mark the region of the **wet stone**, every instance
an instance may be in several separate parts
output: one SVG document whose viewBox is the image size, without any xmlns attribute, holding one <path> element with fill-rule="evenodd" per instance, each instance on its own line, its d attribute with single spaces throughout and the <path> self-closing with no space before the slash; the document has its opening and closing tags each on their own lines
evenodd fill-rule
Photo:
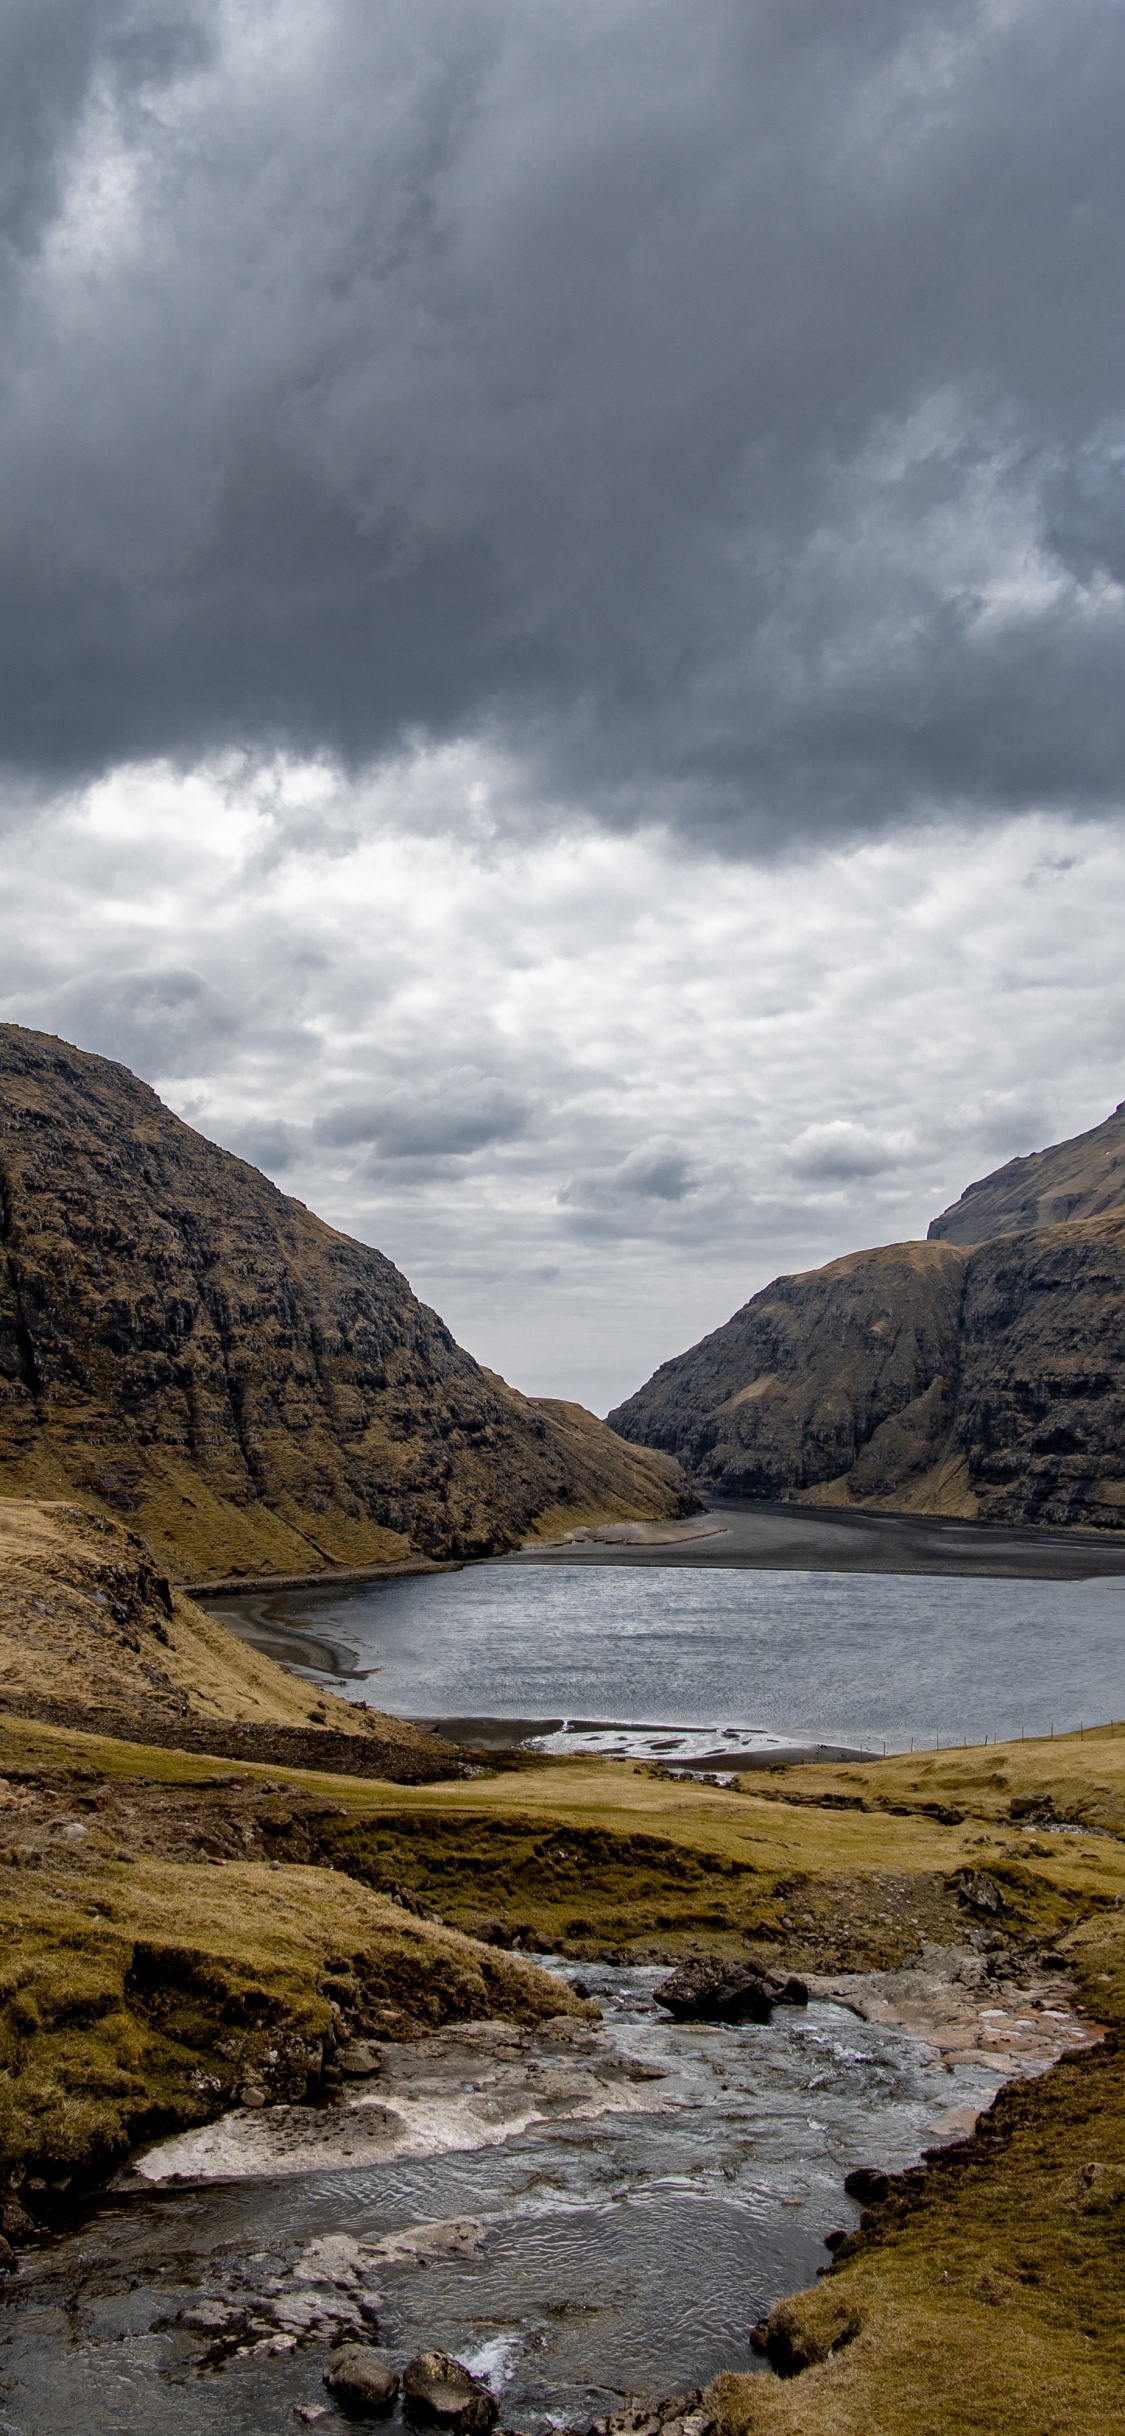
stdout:
<svg viewBox="0 0 1125 2436">
<path fill-rule="evenodd" d="M 372 2419 L 386 2416 L 393 2407 L 399 2393 L 399 2378 L 383 2354 L 370 2347 L 350 2343 L 335 2351 L 323 2373 L 323 2382 L 336 2403 L 353 2419 Z"/>
<path fill-rule="evenodd" d="M 420 2353 L 408 2366 L 403 2377 L 404 2412 L 414 2426 L 446 2429 L 454 2436 L 487 2436 L 499 2416 L 498 2406 L 489 2389 L 460 2362 L 441 2352 Z"/>
<path fill-rule="evenodd" d="M 357 2040 L 342 2046 L 337 2050 L 334 2060 L 337 2071 L 345 2078 L 366 2078 L 376 2074 L 382 2069 L 382 2058 L 379 2050 L 371 2041 Z"/>
<path fill-rule="evenodd" d="M 797 1978 L 770 1973 L 750 1964 L 703 1959 L 682 1965 L 655 1993 L 655 2001 L 679 2022 L 767 2023 L 776 2004 L 806 2005 L 809 1999 L 806 1984 Z"/>
<path fill-rule="evenodd" d="M 642 2397 L 630 2397 L 620 2409 L 594 2422 L 589 2436 L 710 2436 L 714 2424 L 698 2389 L 693 2391 L 656 2402 Z"/>
</svg>

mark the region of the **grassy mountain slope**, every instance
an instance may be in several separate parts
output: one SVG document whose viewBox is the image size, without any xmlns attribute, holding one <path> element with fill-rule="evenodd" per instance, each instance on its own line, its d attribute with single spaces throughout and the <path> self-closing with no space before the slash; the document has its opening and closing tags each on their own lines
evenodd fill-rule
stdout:
<svg viewBox="0 0 1125 2436">
<path fill-rule="evenodd" d="M 1068 1527 L 1125 1528 L 1125 1208 L 1110 1207 L 1094 1216 L 1014 1233 L 1003 1229 L 973 1246 L 938 1237 L 852 1254 L 817 1271 L 774 1281 L 709 1337 L 661 1369 L 609 1419 L 625 1437 L 673 1453 L 710 1493 L 786 1498 Z M 1097 1133 L 1125 1142 L 1125 1123 L 1116 1117 Z M 1097 1167 L 1097 1192 L 1110 1189 Z M 1097 1160 L 1115 1156 L 1102 1142 Z"/>
<path fill-rule="evenodd" d="M 1012 1161 L 983 1179 L 969 1185 L 958 1201 L 931 1222 L 928 1238 L 971 1246 L 1000 1235 L 1096 1217 L 1125 1205 L 1125 1101 L 1102 1124 L 1077 1137 Z"/>
<path fill-rule="evenodd" d="M 0 1499 L 0 1703 L 9 1713 L 136 1740 L 297 1765 L 324 1766 L 415 1782 L 458 1771 L 458 1757 L 449 1745 L 421 1728 L 320 1691 L 244 1644 L 157 1571 L 145 1542 L 119 1522 L 69 1504 Z"/>
<path fill-rule="evenodd" d="M 543 1516 L 654 1516 L 680 1511 L 683 1484 L 668 1460 L 631 1450 L 594 1418 L 526 1399 L 475 1363 L 385 1256 L 335 1231 L 257 1172 L 184 1125 L 127 1069 L 14 1025 L 0 1026 L 0 1495 L 71 1499 L 129 1517 L 178 1579 L 377 1563 L 418 1552 L 438 1557 L 480 1554 L 514 1545 Z"/>
</svg>

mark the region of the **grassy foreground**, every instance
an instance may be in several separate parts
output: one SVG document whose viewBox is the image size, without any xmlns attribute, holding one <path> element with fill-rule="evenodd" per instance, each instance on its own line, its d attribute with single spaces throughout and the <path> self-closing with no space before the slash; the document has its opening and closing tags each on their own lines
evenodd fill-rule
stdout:
<svg viewBox="0 0 1125 2436">
<path fill-rule="evenodd" d="M 8 1726 L 0 1737 L 0 1990 L 0 2175 L 13 2186 L 48 2192 L 88 2185 L 144 2141 L 209 2119 L 241 2098 L 299 2100 L 316 2095 L 336 2044 L 361 2034 L 396 2039 L 427 2032 L 448 2021 L 496 2017 L 529 2024 L 584 2005 L 529 1962 L 479 1944 L 330 1869 L 248 1857 L 239 1821 L 239 1858 L 219 1853 L 240 1788 L 237 1774 L 217 1782 L 198 1760 L 39 1727 Z M 324 1807 L 294 1784 L 298 1815 L 265 1794 L 260 1811 L 283 1822 L 280 1838 L 260 1837 L 270 1852 L 307 1833 L 302 1812 Z M 195 1799 L 200 1813 L 195 1835 L 184 1817 Z M 252 1799 L 262 1770 L 243 1773 Z"/>
<path fill-rule="evenodd" d="M 567 1760 L 423 1787 L 235 1766 L 8 1718 L 0 1732 L 8 1806 L 0 1811 L 0 2137 L 8 2169 L 46 2181 L 92 2170 L 152 2133 L 213 2115 L 245 2086 L 300 2096 L 335 2037 L 409 2034 L 476 2013 L 533 2021 L 565 2000 L 512 1946 L 593 1956 L 755 1951 L 795 1968 L 868 1968 L 901 1964 L 925 1941 L 962 1943 L 975 1920 L 963 1893 L 966 1873 L 985 1874 L 1001 1895 L 1000 1931 L 1012 1951 L 1054 1948 L 1109 2036 L 1098 2050 L 1005 2091 L 972 2137 L 896 2183 L 812 2292 L 779 2305 L 795 2375 L 724 2376 L 711 2391 L 724 2436 L 1071 2436 L 1125 2436 L 1125 1730 L 851 1767 L 768 1771 L 735 1790 L 671 1781 L 645 1768 Z M 1011 1812 L 1035 1804 L 1030 1827 Z"/>
</svg>

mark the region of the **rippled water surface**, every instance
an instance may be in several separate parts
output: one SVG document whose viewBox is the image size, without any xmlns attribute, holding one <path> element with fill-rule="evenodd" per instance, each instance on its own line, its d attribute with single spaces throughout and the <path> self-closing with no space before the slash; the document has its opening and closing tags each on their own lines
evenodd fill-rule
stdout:
<svg viewBox="0 0 1125 2436">
<path fill-rule="evenodd" d="M 470 2216 L 482 2235 L 473 2255 L 379 2263 L 374 2271 L 380 2332 L 396 2363 L 437 2345 L 477 2365 L 501 2395 L 503 2424 L 533 2431 L 586 2423 L 625 2389 L 668 2392 L 700 2383 L 723 2366 L 752 2366 L 747 2337 L 756 2318 L 778 2295 L 808 2283 L 826 2260 L 823 2234 L 856 2219 L 841 2182 L 852 2164 L 904 2165 L 928 2142 L 933 2118 L 953 2103 L 983 2102 L 996 2081 L 962 2069 L 952 2076 L 915 2042 L 828 2003 L 778 2011 L 769 2026 L 677 2028 L 652 2007 L 659 1970 L 588 1967 L 583 1974 L 607 2013 L 607 2036 L 620 2053 L 660 2067 L 649 2112 L 541 2123 L 498 2145 L 347 2170 L 147 2195 L 114 2205 L 26 2267 L 0 2309 L 0 2428 L 6 2436 L 153 2436 L 282 2436 L 298 2403 L 323 2401 L 324 2348 L 271 2350 L 269 2323 L 253 2325 L 256 2296 L 289 2292 L 313 2241 L 340 2233 L 369 2240 L 404 2227 Z M 246 2356 L 208 2366 L 208 2338 L 180 2321 L 202 2310 L 247 2312 Z"/>
<path fill-rule="evenodd" d="M 334 1646 L 337 1665 L 360 1670 L 335 1686 L 398 1714 L 432 1718 L 479 1717 L 645 1722 L 683 1727 L 738 1727 L 801 1742 L 840 1742 L 873 1750 L 1056 1731 L 1125 1716 L 1125 1578 L 1072 1582 L 811 1571 L 627 1568 L 503 1562 L 332 1593 L 303 1592 L 221 1602 L 215 1612 L 290 1662 L 331 1670 L 334 1657 L 306 1637 L 310 1632 Z"/>
</svg>

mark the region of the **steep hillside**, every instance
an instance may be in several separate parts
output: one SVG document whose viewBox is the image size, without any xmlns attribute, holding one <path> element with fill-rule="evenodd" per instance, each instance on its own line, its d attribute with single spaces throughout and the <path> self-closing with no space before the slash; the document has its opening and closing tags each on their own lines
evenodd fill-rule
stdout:
<svg viewBox="0 0 1125 2436">
<path fill-rule="evenodd" d="M 1125 1528 L 1125 1207 L 1102 1215 L 1015 1233 L 1004 1229 L 972 1248 L 938 1238 L 853 1254 L 816 1272 L 775 1280 L 711 1336 L 662 1368 L 609 1419 L 624 1436 L 674 1453 L 709 1493 L 848 1504 L 1066 1527 Z M 981 1208 L 1002 1209 L 998 1178 L 978 1186 Z"/>
<path fill-rule="evenodd" d="M 286 1765 L 334 1769 L 413 1782 L 461 1772 L 454 1749 L 426 1730 L 324 1693 L 245 1645 L 156 1571 L 146 1543 L 116 1520 L 63 1503 L 0 1499 L 0 1706 L 9 1717 L 34 1718 L 78 1730 Z"/>
<path fill-rule="evenodd" d="M 997 1236 L 1096 1217 L 1125 1205 L 1125 1105 L 1123 1101 L 1109 1118 L 1092 1130 L 1062 1143 L 1016 1159 L 966 1188 L 958 1201 L 931 1222 L 927 1238 L 972 1246 Z"/>
<path fill-rule="evenodd" d="M 982 1519 L 1125 1529 L 1125 1208 L 1105 1218 L 995 1239 L 968 1257 L 960 1335 L 961 1366 L 950 1440 L 951 1451 L 964 1463 Z"/>
<path fill-rule="evenodd" d="M 67 1498 L 130 1518 L 177 1579 L 359 1565 L 420 1552 L 444 1558 L 513 1546 L 541 1517 L 646 1516 L 679 1512 L 684 1486 L 669 1461 L 629 1449 L 601 1423 L 525 1399 L 471 1360 L 388 1259 L 327 1226 L 252 1168 L 199 1136 L 124 1068 L 11 1024 L 0 1026 L 0 1496 Z"/>
<path fill-rule="evenodd" d="M 955 1383 L 964 1255 L 950 1247 L 912 1243 L 845 1257 L 818 1271 L 776 1280 L 691 1351 L 661 1366 L 647 1386 L 609 1417 L 613 1428 L 673 1451 L 710 1489 L 777 1499 L 848 1474 L 861 1459 L 873 1473 L 888 1460 L 887 1438 L 893 1433 L 896 1475 L 928 1468 L 948 1426 L 948 1402 Z"/>
</svg>

